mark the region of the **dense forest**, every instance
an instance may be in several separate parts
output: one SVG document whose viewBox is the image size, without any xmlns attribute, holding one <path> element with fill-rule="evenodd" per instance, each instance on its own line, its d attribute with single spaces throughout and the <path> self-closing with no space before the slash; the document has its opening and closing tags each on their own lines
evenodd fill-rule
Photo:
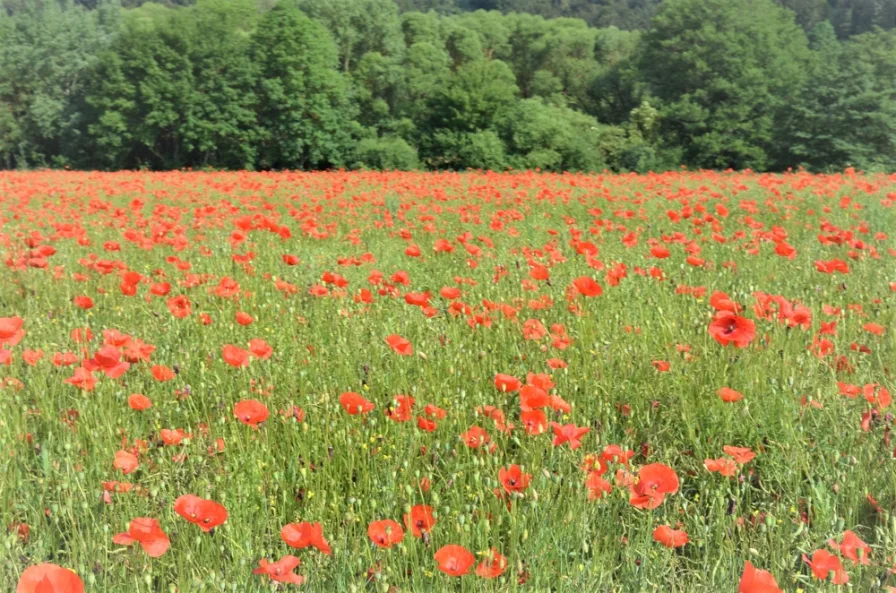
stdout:
<svg viewBox="0 0 896 593">
<path fill-rule="evenodd" d="M 387 168 L 597 170 L 640 171 L 687 167 L 781 170 L 786 168 L 896 170 L 896 0 L 412 0 L 0 0 L 0 168 L 68 167 L 98 169 L 246 168 L 251 169 Z"/>
</svg>

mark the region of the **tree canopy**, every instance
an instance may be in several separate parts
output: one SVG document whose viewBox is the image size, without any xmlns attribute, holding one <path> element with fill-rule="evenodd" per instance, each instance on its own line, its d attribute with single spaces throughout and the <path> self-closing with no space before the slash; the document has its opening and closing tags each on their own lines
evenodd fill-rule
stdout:
<svg viewBox="0 0 896 593">
<path fill-rule="evenodd" d="M 896 0 L 432 0 L 0 0 L 0 167 L 312 169 L 343 167 L 460 169 L 651 170 L 680 167 L 829 170 L 852 166 L 868 169 L 896 170 Z"/>
</svg>

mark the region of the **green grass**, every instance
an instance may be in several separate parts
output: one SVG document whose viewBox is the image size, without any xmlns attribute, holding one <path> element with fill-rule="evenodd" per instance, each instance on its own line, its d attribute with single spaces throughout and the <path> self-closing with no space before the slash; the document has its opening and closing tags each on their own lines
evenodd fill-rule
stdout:
<svg viewBox="0 0 896 593">
<path fill-rule="evenodd" d="M 90 592 L 271 591 L 271 580 L 251 573 L 260 559 L 299 555 L 305 591 L 486 591 L 735 592 L 746 560 L 772 573 L 785 592 L 843 590 L 815 579 L 801 559 L 851 529 L 873 548 L 869 567 L 842 560 L 854 591 L 883 591 L 896 585 L 896 488 L 892 404 L 864 432 L 860 419 L 872 404 L 840 395 L 837 381 L 896 389 L 892 373 L 896 348 L 895 177 L 682 173 L 640 177 L 513 174 L 445 174 L 0 173 L 0 234 L 8 262 L 2 273 L 0 316 L 20 316 L 27 332 L 0 376 L 22 382 L 0 389 L 0 523 L 0 590 L 10 590 L 26 566 L 49 561 L 76 570 Z M 552 374 L 556 392 L 573 406 L 569 415 L 549 411 L 550 420 L 592 427 L 579 450 L 551 446 L 551 431 L 532 437 L 518 427 L 505 435 L 475 408 L 494 404 L 519 426 L 519 398 L 496 391 L 493 376 L 501 371 L 525 380 L 527 372 Z M 628 488 L 617 487 L 603 500 L 588 500 L 582 459 L 612 443 L 635 451 L 631 468 L 662 462 L 679 474 L 680 489 L 652 512 L 632 507 Z M 155 345 L 150 361 L 135 364 L 116 380 L 101 375 L 91 392 L 64 383 L 77 366 L 57 367 L 51 361 L 55 352 L 95 353 L 110 328 Z M 756 338 L 747 348 L 722 347 L 708 332 L 711 292 L 724 290 L 756 324 Z M 440 574 L 432 555 L 445 544 L 460 544 L 478 556 L 495 547 L 510 560 L 506 573 L 494 580 Z M 370 521 L 400 518 L 416 504 L 432 505 L 438 521 L 427 542 L 409 535 L 393 549 L 376 549 L 366 535 Z M 515 320 L 493 310 L 491 327 L 470 327 L 464 314 L 453 316 L 438 291 L 460 277 L 473 279 L 460 300 L 483 314 L 483 299 L 519 308 Z M 172 542 L 161 558 L 111 542 L 136 517 L 156 517 Z M 184 493 L 216 500 L 228 508 L 228 521 L 206 534 L 174 513 L 173 501 Z M 809 306 L 813 318 L 810 330 L 758 318 L 753 309 L 757 290 Z M 121 269 L 105 275 L 83 265 L 91 253 L 172 286 L 168 297 L 151 296 L 146 282 L 132 298 L 120 292 Z M 333 555 L 289 548 L 279 536 L 284 524 L 321 521 Z M 723 445 L 750 447 L 757 456 L 730 479 L 704 469 L 704 459 L 723 457 Z M 247 348 L 251 338 L 264 338 L 274 349 L 273 357 L 233 369 L 220 356 L 225 343 Z M 495 496 L 500 468 L 516 463 L 533 476 L 530 487 L 509 505 Z M 235 249 L 230 243 L 235 218 L 262 214 L 291 229 L 291 238 L 256 229 Z M 521 324 L 528 319 L 565 326 L 573 344 L 561 351 L 547 338 L 524 340 Z M 57 250 L 44 269 L 15 265 L 32 230 Z M 272 413 L 258 431 L 235 420 L 232 405 L 249 397 L 261 400 Z M 115 453 L 138 440 L 148 443 L 136 472 L 123 477 L 112 465 Z M 367 280 L 372 270 L 410 275 L 395 297 L 381 296 Z M 834 354 L 820 359 L 808 348 L 823 323 L 837 318 Z M 411 394 L 417 401 L 411 422 L 395 423 L 383 414 L 395 394 Z M 652 531 L 662 524 L 687 530 L 691 542 L 673 551 L 653 541 Z M 360 393 L 377 405 L 366 417 L 347 415 L 337 400 L 346 390 Z M 572 228 L 597 246 L 605 271 L 594 270 L 570 244 Z M 324 298 L 308 294 L 326 270 L 345 276 L 349 286 Z M 600 297 L 566 299 L 572 280 L 587 274 L 604 287 Z M 430 402 L 449 412 L 432 434 L 417 429 L 416 418 Z M 486 429 L 496 450 L 470 449 L 459 438 L 473 424 Z M 550 268 L 550 279 L 526 290 L 528 252 Z M 823 220 L 853 236 L 843 245 L 824 245 L 818 240 Z M 685 243 L 667 243 L 671 258 L 651 258 L 648 241 L 678 232 Z M 427 318 L 401 296 L 431 290 L 435 316 Z M 778 226 L 798 252 L 793 261 L 776 255 L 770 237 Z M 226 275 L 249 294 L 227 300 L 209 292 Z M 173 318 L 164 301 L 175 295 L 189 296 L 192 315 Z M 399 357 L 384 341 L 392 333 L 410 339 L 415 354 Z M 181 428 L 194 437 L 177 446 L 162 446 L 159 432 Z M 133 482 L 134 490 L 103 500 L 103 481 Z M 815 260 L 848 261 L 849 274 L 818 272 Z M 154 364 L 178 369 L 175 379 L 160 384 L 149 371 Z M 148 251 L 122 237 L 129 228 L 156 240 Z M 144 393 L 154 405 L 141 413 L 128 408 L 129 394 Z M 628 266 L 628 276 L 612 287 L 605 272 L 620 261 Z M 715 393 L 726 385 L 746 395 L 743 401 L 727 405 Z M 691 240 L 702 248 L 703 268 L 684 263 Z M 409 231 L 424 256 L 407 257 L 400 230 Z M 455 238 L 468 230 L 482 253 L 472 257 Z M 86 346 L 73 343 L 70 333 L 89 326 L 96 337 Z M 703 208 L 707 211 L 674 223 L 665 211 Z M 21 359 L 24 349 L 43 349 L 45 358 L 32 367 Z M 341 267 L 336 260 L 366 253 L 376 261 Z M 721 202 L 731 213 L 696 226 Z M 705 297 L 677 294 L 678 286 L 706 287 Z M 71 302 L 78 295 L 91 296 L 95 307 L 83 311 Z M 454 253 L 432 252 L 437 238 L 451 240 Z M 188 274 L 209 275 L 201 286 L 183 287 Z M 352 300 L 363 287 L 374 292 L 371 305 Z M 297 286 L 294 296 L 276 289 L 276 278 Z M 248 327 L 234 323 L 237 310 L 256 318 Z M 304 421 L 280 413 L 295 405 L 304 409 Z M 870 321 L 887 328 L 881 337 L 862 329 Z M 530 299 L 551 298 L 552 306 L 532 310 Z M 192 265 L 186 272 L 165 260 L 173 255 Z M 549 358 L 562 358 L 569 367 L 551 372 Z M 297 267 L 283 264 L 284 252 L 300 256 Z M 661 267 L 664 280 L 635 272 Z M 230 256 L 254 252 L 250 267 Z M 18 523 L 30 526 L 27 542 L 15 532 Z M 566 259 L 551 265 L 545 245 Z M 655 359 L 672 363 L 668 373 L 655 370 Z M 621 241 L 631 231 L 640 238 L 632 248 Z M 120 242 L 121 252 L 104 252 L 106 241 Z M 823 305 L 843 308 L 838 317 L 824 314 Z M 68 409 L 78 412 L 73 423 L 62 422 Z M 309 220 L 328 237 L 312 237 Z M 616 463 L 604 477 L 615 484 Z M 220 437 L 226 449 L 209 454 Z M 824 406 L 801 405 L 802 395 Z M 495 283 L 496 265 L 508 272 Z"/>
</svg>

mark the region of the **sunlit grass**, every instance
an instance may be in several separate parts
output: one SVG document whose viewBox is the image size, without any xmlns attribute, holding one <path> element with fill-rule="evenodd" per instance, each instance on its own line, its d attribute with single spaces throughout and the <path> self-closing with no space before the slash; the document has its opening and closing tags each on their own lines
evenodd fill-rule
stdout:
<svg viewBox="0 0 896 593">
<path fill-rule="evenodd" d="M 0 174 L 5 259 L 0 316 L 22 318 L 25 333 L 2 368 L 0 437 L 0 583 L 9 590 L 28 566 L 48 561 L 75 570 L 89 591 L 266 591 L 276 587 L 268 576 L 252 574 L 260 560 L 297 555 L 303 589 L 318 591 L 736 591 L 746 561 L 772 573 L 785 592 L 839 589 L 814 577 L 800 556 L 825 548 L 849 529 L 871 546 L 870 565 L 841 559 L 854 590 L 874 591 L 896 586 L 896 483 L 892 410 L 880 391 L 893 392 L 895 265 L 893 238 L 896 179 L 890 177 L 682 173 L 648 176 L 445 174 L 54 173 Z M 518 394 L 495 388 L 498 372 L 537 384 L 527 373 L 546 373 L 569 408 L 546 406 L 546 422 L 590 428 L 578 448 L 552 442 L 554 430 L 528 435 Z M 95 369 L 90 391 L 66 382 L 112 338 L 102 333 L 112 329 L 156 347 L 115 379 Z M 681 484 L 653 510 L 636 509 L 626 475 L 656 462 L 673 469 Z M 755 335 L 743 349 L 717 342 L 709 332 L 720 290 L 755 324 Z M 137 517 L 156 518 L 171 544 L 160 557 L 112 541 Z M 174 501 L 187 493 L 218 502 L 227 509 L 227 521 L 207 533 L 175 512 Z M 585 465 L 612 444 L 633 453 L 629 463 L 607 462 L 608 495 L 590 501 Z M 280 529 L 299 522 L 320 523 L 331 552 L 287 546 Z M 444 545 L 461 545 L 476 556 L 468 575 L 457 578 L 441 573 L 433 555 Z M 706 470 L 705 460 L 726 458 L 724 445 L 749 448 L 757 455 L 728 477 Z M 404 539 L 387 550 L 371 543 L 368 525 L 390 519 L 405 527 Z M 416 505 L 429 505 L 437 522 L 424 537 L 414 538 L 402 519 Z M 501 576 L 485 580 L 474 573 L 493 548 L 508 559 Z M 506 493 L 498 473 L 514 464 L 532 478 L 520 492 Z M 261 425 L 234 415 L 236 403 L 258 399 L 270 413 Z M 687 531 L 689 543 L 669 550 L 652 536 L 659 525 Z M 396 394 L 415 399 L 406 423 L 386 417 Z M 376 406 L 365 414 L 348 414 L 339 399 L 352 391 Z M 118 451 L 135 453 L 139 466 L 126 475 L 112 465 Z M 462 438 L 473 427 L 484 429 L 489 441 L 473 449 Z M 593 277 L 602 294 L 586 298 L 573 281 Z M 393 334 L 408 340 L 413 352 L 403 356 L 386 341 Z M 816 262 L 846 262 L 849 273 L 819 271 Z M 759 314 L 757 292 L 784 297 Z M 139 412 L 128 405 L 131 394 L 143 394 L 153 405 Z M 177 444 L 164 444 L 163 428 L 191 435 Z M 812 314 L 805 328 L 788 307 L 802 304 Z M 406 293 L 428 293 L 428 308 L 406 303 Z M 171 368 L 174 378 L 160 383 L 151 370 L 155 364 Z M 728 404 L 716 393 L 725 386 L 745 396 Z M 77 328 L 91 328 L 93 339 L 75 343 Z M 53 356 L 68 351 L 74 364 L 58 367 Z M 793 260 L 774 251 L 783 242 L 795 249 Z M 252 339 L 264 340 L 273 354 L 263 357 Z M 443 286 L 461 289 L 457 299 L 440 296 Z M 650 253 L 654 243 L 670 250 L 664 259 Z M 450 253 L 432 249 L 440 238 L 451 244 Z M 248 326 L 237 322 L 238 311 L 254 319 Z"/>
</svg>

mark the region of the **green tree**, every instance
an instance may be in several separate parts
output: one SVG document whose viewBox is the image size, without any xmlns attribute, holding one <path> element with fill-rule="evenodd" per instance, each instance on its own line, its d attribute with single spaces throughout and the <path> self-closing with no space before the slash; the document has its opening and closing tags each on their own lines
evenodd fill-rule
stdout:
<svg viewBox="0 0 896 593">
<path fill-rule="evenodd" d="M 331 34 L 338 50 L 340 64 L 344 72 L 348 73 L 359 63 L 363 55 L 369 52 L 375 52 L 388 57 L 398 57 L 404 52 L 404 45 L 401 33 L 401 22 L 395 0 L 298 0 L 297 5 L 304 13 L 323 24 Z"/>
<path fill-rule="evenodd" d="M 351 78 L 354 88 L 355 99 L 359 108 L 358 121 L 366 127 L 389 130 L 394 127 L 393 120 L 398 117 L 402 102 L 405 80 L 401 62 L 376 52 L 368 52 L 361 59 Z"/>
<path fill-rule="evenodd" d="M 421 122 L 431 115 L 428 108 L 428 102 L 434 98 L 439 91 L 443 89 L 452 75 L 450 67 L 450 57 L 444 47 L 426 42 L 418 42 L 408 47 L 403 67 L 405 78 L 403 84 L 401 112 L 416 122 Z"/>
<path fill-rule="evenodd" d="M 503 147 L 500 139 L 491 129 L 501 111 L 513 103 L 518 93 L 513 73 L 507 65 L 500 61 L 483 59 L 465 65 L 458 69 L 427 103 L 428 117 L 423 123 L 422 151 L 426 164 L 438 168 L 496 167 L 504 162 Z"/>
<path fill-rule="evenodd" d="M 828 5 L 826 0 L 777 0 L 780 5 L 794 12 L 796 21 L 806 32 L 810 31 L 821 22 L 826 20 L 827 16 Z"/>
<path fill-rule="evenodd" d="M 69 147 L 78 142 L 79 113 L 76 108 L 86 89 L 85 85 L 96 54 L 114 33 L 103 29 L 98 20 L 98 12 L 86 10 L 69 2 L 38 2 L 33 0 L 22 5 L 12 17 L 0 17 L 0 166 L 13 167 L 60 165 L 66 163 Z"/>
<path fill-rule="evenodd" d="M 190 115 L 182 131 L 191 165 L 237 168 L 252 168 L 255 160 L 256 117 L 255 66 L 249 54 L 249 36 L 259 16 L 255 0 L 199 0 L 196 6 L 175 12 L 174 23 L 180 30 L 180 36 L 187 40 L 187 53 L 193 81 L 192 104 L 189 110 Z"/>
<path fill-rule="evenodd" d="M 128 15 L 123 24 L 122 33 L 109 50 L 101 54 L 97 65 L 92 72 L 89 92 L 86 98 L 85 116 L 89 142 L 81 156 L 82 162 L 110 168 L 143 167 L 158 169 L 175 168 L 189 164 L 189 147 L 184 135 L 196 103 L 192 66 L 189 60 L 189 43 L 182 29 L 176 25 L 173 14 L 169 10 L 141 12 L 148 5 Z"/>
<path fill-rule="evenodd" d="M 337 49 L 325 28 L 294 7 L 280 4 L 261 17 L 251 40 L 251 56 L 258 70 L 257 86 L 259 131 L 261 136 L 258 146 L 258 163 L 261 168 L 323 168 L 342 165 L 351 154 L 354 112 L 348 98 L 345 80 L 336 69 L 338 58 Z"/>
<path fill-rule="evenodd" d="M 358 144 L 356 152 L 356 166 L 384 170 L 413 170 L 419 166 L 417 151 L 403 139 L 395 136 L 385 136 L 381 138 L 372 138 L 362 139 Z"/>
<path fill-rule="evenodd" d="M 432 44 L 438 46 L 442 44 L 444 40 L 441 32 L 442 20 L 436 13 L 432 12 L 425 13 L 419 12 L 410 12 L 401 15 L 401 27 L 403 39 L 406 47 L 409 47 L 414 44 L 419 42 Z"/>
<path fill-rule="evenodd" d="M 641 33 L 622 31 L 614 27 L 597 30 L 595 53 L 600 69 L 589 87 L 586 103 L 589 112 L 597 117 L 604 124 L 621 124 L 627 121 L 630 113 L 642 102 L 646 89 L 638 68 Z"/>
<path fill-rule="evenodd" d="M 797 101 L 792 106 L 785 136 L 792 153 L 787 165 L 801 165 L 813 170 L 841 170 L 847 166 L 891 171 L 896 169 L 896 84 L 896 34 L 879 30 L 854 37 L 841 45 L 835 41 L 819 44 L 817 66 Z M 819 33 L 819 37 L 830 39 L 834 36 L 831 24 L 822 23 L 828 33 Z"/>
<path fill-rule="evenodd" d="M 593 171 L 603 169 L 605 164 L 600 153 L 600 126 L 594 118 L 566 107 L 548 104 L 538 97 L 519 101 L 502 112 L 496 125 L 510 155 L 507 162 L 516 169 L 529 169 L 538 168 L 555 171 Z"/>
<path fill-rule="evenodd" d="M 668 0 L 661 8 L 644 40 L 644 49 L 640 65 L 651 94 L 659 99 L 662 130 L 666 142 L 682 147 L 685 164 L 710 168 L 747 168 L 762 169 L 772 162 L 776 127 L 781 124 L 783 110 L 796 96 L 804 79 L 809 57 L 806 36 L 794 22 L 792 14 L 767 0 Z"/>
</svg>

